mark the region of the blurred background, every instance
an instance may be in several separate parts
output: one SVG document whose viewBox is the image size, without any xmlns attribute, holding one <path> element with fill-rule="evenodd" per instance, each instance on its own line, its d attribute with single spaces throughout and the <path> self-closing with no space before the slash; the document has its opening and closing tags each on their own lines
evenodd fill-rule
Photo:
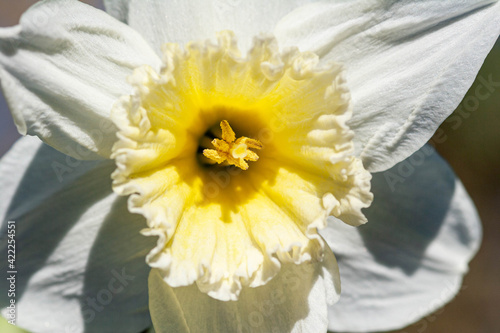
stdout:
<svg viewBox="0 0 500 333">
<path fill-rule="evenodd" d="M 431 142 L 452 167 L 464 184 L 475 203 L 483 223 L 484 232 L 482 246 L 470 265 L 470 271 L 465 278 L 463 288 L 454 300 L 443 308 L 412 325 L 396 333 L 439 333 L 444 332 L 483 333 L 500 332 L 500 266 L 499 262 L 500 248 L 500 97 L 500 87 L 489 98 L 482 100 L 472 108 L 461 104 L 452 116 L 445 121 Z M 3 96 L 0 93 L 0 157 L 4 154 L 19 136 L 14 125 Z M 17 24 L 20 16 L 35 0 L 0 0 L 0 26 L 9 26 Z M 477 77 L 487 79 L 491 76 L 494 82 L 500 82 L 500 39 L 487 58 Z M 21 332 L 4 322 L 0 322 L 0 332 L 10 333 Z M 463 100 L 469 101 L 475 98 L 474 93 L 478 78 Z M 104 8 L 101 1 L 82 1 L 100 8 Z"/>
</svg>

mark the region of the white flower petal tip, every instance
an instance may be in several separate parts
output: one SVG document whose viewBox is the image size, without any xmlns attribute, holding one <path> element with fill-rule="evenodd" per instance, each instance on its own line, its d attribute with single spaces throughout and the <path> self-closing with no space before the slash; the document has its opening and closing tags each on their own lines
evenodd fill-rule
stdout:
<svg viewBox="0 0 500 333">
<path fill-rule="evenodd" d="M 409 158 L 383 173 L 374 174 L 372 185 L 375 198 L 374 204 L 365 212 L 370 222 L 358 228 L 351 228 L 335 220 L 321 233 L 338 258 L 343 283 L 341 300 L 329 309 L 329 330 L 354 332 L 381 331 L 398 329 L 408 325 L 433 312 L 448 302 L 459 292 L 463 275 L 467 272 L 468 263 L 479 248 L 481 237 L 481 224 L 474 206 L 462 185 L 451 169 L 430 146 L 425 146 Z"/>
<path fill-rule="evenodd" d="M 352 133 L 346 123 L 351 116 L 349 94 L 339 65 L 318 66 L 318 56 L 293 49 L 280 53 L 275 37 L 262 35 L 256 38 L 246 57 L 239 52 L 234 34 L 226 31 L 218 34 L 216 41 L 188 42 L 185 49 L 176 44 L 166 44 L 163 48 L 163 65 L 159 73 L 147 66 L 137 68 L 129 79 L 135 94 L 122 97 L 112 110 L 112 118 L 119 129 L 118 138 L 111 156 L 116 160 L 117 170 L 112 174 L 114 191 L 121 195 L 130 195 L 129 210 L 146 216 L 148 228 L 142 233 L 159 237 L 157 246 L 146 258 L 151 267 L 160 269 L 164 280 L 173 288 L 196 283 L 200 290 L 219 300 L 236 300 L 244 286 L 257 287 L 268 283 L 279 271 L 283 263 L 321 262 L 325 245 L 316 230 L 325 227 L 327 216 L 333 215 L 352 225 L 358 225 L 367 221 L 361 211 L 371 203 L 370 174 L 353 154 Z M 240 157 L 241 152 L 228 154 L 233 146 L 250 148 Z"/>
<path fill-rule="evenodd" d="M 327 332 L 327 306 L 338 299 L 340 292 L 340 282 L 338 278 L 338 267 L 332 253 L 328 249 L 325 253 L 325 260 L 320 263 L 299 265 L 285 264 L 277 276 L 266 285 L 255 288 L 243 288 L 239 300 L 235 302 L 231 301 L 227 302 L 216 300 L 201 292 L 194 285 L 185 287 L 173 288 L 164 282 L 161 272 L 155 268 L 151 271 L 149 279 L 149 306 L 154 327 L 157 333 L 177 332 L 181 333 L 190 332 L 289 332 L 293 333 L 308 332 Z"/>
<path fill-rule="evenodd" d="M 41 140 L 64 153 L 78 159 L 94 159 L 109 158 L 116 134 L 116 127 L 109 119 L 109 112 L 117 97 L 130 92 L 130 88 L 125 78 L 132 73 L 133 68 L 146 64 L 158 68 L 160 60 L 138 33 L 99 10 L 78 1 L 59 0 L 38 2 L 22 15 L 19 26 L 7 28 L 0 28 L 0 83 L 16 125 L 20 133 L 38 136 Z"/>
<path fill-rule="evenodd" d="M 394 2 L 378 1 L 331 1 L 319 2 L 299 8 L 282 19 L 275 28 L 275 33 L 282 46 L 299 46 L 301 50 L 309 50 L 318 54 L 322 62 L 339 61 L 344 63 L 353 101 L 354 115 L 348 124 L 355 132 L 354 141 L 357 155 L 361 157 L 366 168 L 372 172 L 384 171 L 408 157 L 426 143 L 445 119 L 455 110 L 474 80 L 482 63 L 500 34 L 500 2 L 492 0 L 479 0 L 463 1 L 447 0 L 438 2 L 403 0 Z"/>
</svg>

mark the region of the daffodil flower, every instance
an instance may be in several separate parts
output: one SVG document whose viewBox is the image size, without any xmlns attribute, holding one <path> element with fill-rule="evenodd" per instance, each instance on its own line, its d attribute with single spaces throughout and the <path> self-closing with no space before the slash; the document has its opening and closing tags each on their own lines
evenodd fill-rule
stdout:
<svg viewBox="0 0 500 333">
<path fill-rule="evenodd" d="M 41 1 L 24 14 L 18 26 L 0 29 L 0 82 L 19 132 L 35 136 L 20 139 L 0 163 L 3 248 L 8 248 L 7 224 L 16 224 L 17 258 L 16 308 L 18 325 L 37 332 L 139 332 L 153 325 L 157 332 L 305 332 L 385 330 L 405 326 L 447 302 L 457 291 L 480 239 L 480 225 L 471 200 L 450 169 L 425 142 L 459 103 L 500 32 L 500 5 L 495 1 L 335 1 L 304 4 L 309 1 L 250 2 L 188 1 L 105 1 L 109 14 L 72 0 Z M 3 315 L 8 317 L 10 298 L 2 294 Z M 10 270 L 4 260 L 2 270 Z"/>
</svg>

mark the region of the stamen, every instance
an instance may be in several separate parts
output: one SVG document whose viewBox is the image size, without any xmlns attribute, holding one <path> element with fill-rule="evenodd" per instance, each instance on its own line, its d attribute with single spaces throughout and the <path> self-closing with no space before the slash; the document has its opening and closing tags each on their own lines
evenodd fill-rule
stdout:
<svg viewBox="0 0 500 333">
<path fill-rule="evenodd" d="M 232 129 L 227 121 L 223 120 L 220 124 L 222 131 L 222 140 L 216 138 L 211 142 L 215 149 L 203 149 L 203 155 L 209 159 L 219 164 L 227 161 L 228 164 L 233 165 L 245 170 L 249 167 L 245 160 L 252 161 L 257 161 L 259 157 L 255 152 L 248 148 L 257 149 L 262 149 L 262 144 L 257 140 L 249 138 L 243 136 L 237 139 L 235 133 Z"/>
</svg>

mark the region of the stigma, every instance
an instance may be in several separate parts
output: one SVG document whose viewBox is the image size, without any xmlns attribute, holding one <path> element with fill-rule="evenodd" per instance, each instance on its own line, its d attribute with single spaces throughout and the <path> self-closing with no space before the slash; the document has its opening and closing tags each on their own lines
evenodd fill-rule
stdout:
<svg viewBox="0 0 500 333">
<path fill-rule="evenodd" d="M 203 149 L 203 155 L 209 159 L 219 164 L 224 163 L 238 167 L 244 170 L 246 170 L 250 167 L 246 161 L 256 161 L 260 158 L 255 152 L 249 149 L 261 149 L 262 145 L 258 140 L 249 138 L 243 136 L 237 139 L 235 133 L 227 121 L 223 120 L 220 124 L 222 132 L 222 139 L 216 138 L 211 142 L 215 149 Z"/>
</svg>

